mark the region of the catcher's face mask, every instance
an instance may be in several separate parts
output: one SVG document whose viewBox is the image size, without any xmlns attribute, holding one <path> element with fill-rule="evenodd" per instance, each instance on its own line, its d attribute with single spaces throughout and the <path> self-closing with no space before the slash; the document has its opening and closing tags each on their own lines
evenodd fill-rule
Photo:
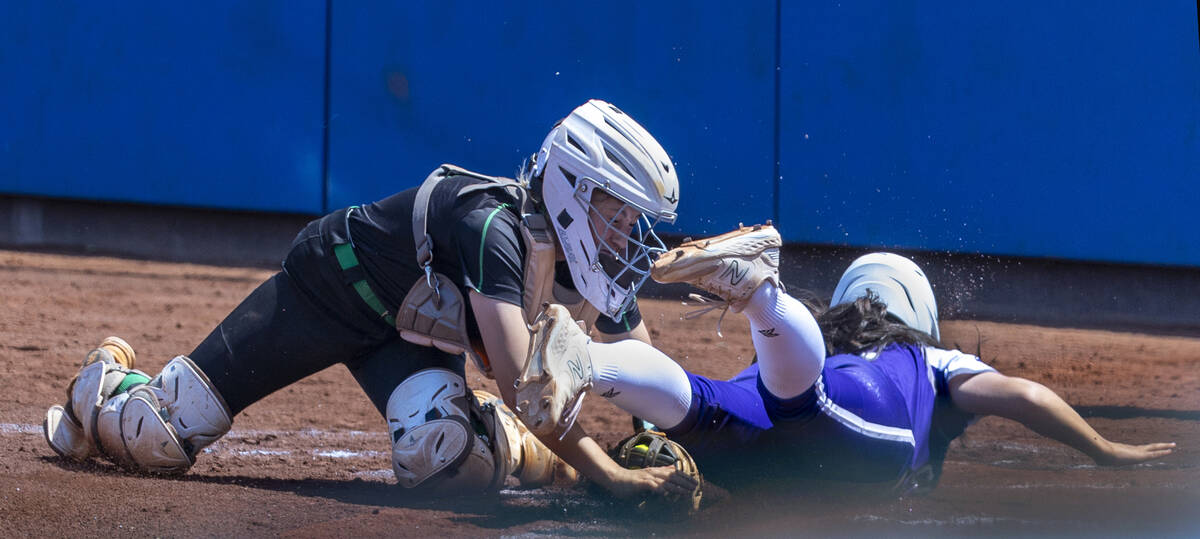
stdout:
<svg viewBox="0 0 1200 539">
<path fill-rule="evenodd" d="M 634 303 L 634 294 L 649 276 L 648 269 L 655 252 L 666 250 L 652 230 L 658 222 L 674 223 L 679 190 L 676 173 L 666 153 L 648 132 L 617 108 L 603 101 L 593 100 L 576 109 L 556 126 L 544 141 L 534 165 L 533 176 L 542 178 L 542 194 L 549 218 L 570 269 L 575 287 L 588 302 L 610 317 L 618 318 Z"/>
</svg>

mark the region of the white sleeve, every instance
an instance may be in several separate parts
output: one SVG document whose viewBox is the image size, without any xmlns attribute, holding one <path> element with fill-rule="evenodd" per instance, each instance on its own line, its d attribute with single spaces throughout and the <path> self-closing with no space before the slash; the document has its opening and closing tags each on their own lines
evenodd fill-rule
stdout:
<svg viewBox="0 0 1200 539">
<path fill-rule="evenodd" d="M 924 349 L 927 362 L 931 369 L 937 370 L 943 373 L 944 379 L 948 381 L 956 376 L 964 374 L 976 374 L 984 372 L 996 372 L 994 368 L 988 365 L 976 356 L 956 350 L 947 350 L 926 346 Z"/>
</svg>

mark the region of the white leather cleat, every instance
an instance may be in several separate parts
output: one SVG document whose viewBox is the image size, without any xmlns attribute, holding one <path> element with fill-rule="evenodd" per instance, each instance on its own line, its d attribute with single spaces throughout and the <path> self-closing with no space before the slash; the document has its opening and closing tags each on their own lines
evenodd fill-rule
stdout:
<svg viewBox="0 0 1200 539">
<path fill-rule="evenodd" d="M 516 414 L 534 434 L 540 437 L 553 436 L 561 439 L 574 423 L 581 408 L 584 396 L 593 384 L 592 364 L 587 349 L 590 339 L 575 322 L 565 307 L 555 304 L 546 306 L 534 323 L 530 352 L 523 371 L 516 382 Z"/>
<path fill-rule="evenodd" d="M 769 280 L 779 286 L 779 252 L 782 242 L 778 232 L 769 222 L 764 225 L 742 226 L 737 230 L 714 237 L 687 242 L 659 257 L 654 263 L 651 270 L 652 278 L 661 283 L 687 283 L 718 296 L 725 301 L 734 312 L 740 312 L 756 289 L 765 281 Z"/>
</svg>

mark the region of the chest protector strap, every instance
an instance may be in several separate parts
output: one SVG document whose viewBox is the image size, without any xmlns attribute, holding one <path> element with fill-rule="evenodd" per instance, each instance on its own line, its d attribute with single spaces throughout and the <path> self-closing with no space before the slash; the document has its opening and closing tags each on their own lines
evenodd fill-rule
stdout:
<svg viewBox="0 0 1200 539">
<path fill-rule="evenodd" d="M 527 325 L 531 325 L 541 311 L 544 303 L 560 304 L 567 308 L 573 318 L 584 322 L 589 332 L 599 314 L 598 310 L 589 303 L 580 294 L 557 283 L 554 278 L 557 252 L 554 234 L 544 215 L 537 212 L 523 216 L 521 230 L 527 253 L 524 263 L 523 311 Z"/>
<path fill-rule="evenodd" d="M 557 247 L 553 231 L 543 215 L 535 210 L 524 185 L 513 180 L 482 175 L 444 163 L 424 181 L 417 191 L 412 219 L 417 262 L 425 273 L 410 289 L 398 309 L 395 326 L 404 340 L 425 346 L 432 346 L 448 353 L 470 355 L 482 372 L 491 378 L 491 365 L 471 348 L 466 321 L 466 303 L 461 292 L 449 277 L 432 270 L 433 244 L 428 232 L 429 201 L 435 186 L 447 176 L 466 176 L 486 182 L 464 187 L 455 196 L 460 197 L 483 190 L 504 189 L 520 200 L 521 234 L 526 250 L 523 271 L 524 276 L 522 301 L 525 322 L 530 325 L 542 309 L 542 303 L 557 303 L 566 306 L 576 320 L 583 320 L 590 331 L 599 313 L 580 294 L 555 283 L 554 276 Z"/>
</svg>

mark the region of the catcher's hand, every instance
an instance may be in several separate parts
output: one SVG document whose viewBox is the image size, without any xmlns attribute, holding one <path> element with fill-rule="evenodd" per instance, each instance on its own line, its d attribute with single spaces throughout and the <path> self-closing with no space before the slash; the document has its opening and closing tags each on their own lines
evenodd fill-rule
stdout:
<svg viewBox="0 0 1200 539">
<path fill-rule="evenodd" d="M 638 469 L 665 466 L 673 466 L 676 470 L 655 493 L 675 508 L 685 508 L 689 513 L 699 510 L 703 489 L 703 478 L 694 460 L 683 447 L 667 438 L 664 434 L 653 431 L 643 431 L 625 440 L 617 451 L 615 459 L 618 464 L 629 469 Z M 638 504 L 639 509 L 646 509 L 658 504 L 655 499 L 647 499 Z"/>
</svg>

